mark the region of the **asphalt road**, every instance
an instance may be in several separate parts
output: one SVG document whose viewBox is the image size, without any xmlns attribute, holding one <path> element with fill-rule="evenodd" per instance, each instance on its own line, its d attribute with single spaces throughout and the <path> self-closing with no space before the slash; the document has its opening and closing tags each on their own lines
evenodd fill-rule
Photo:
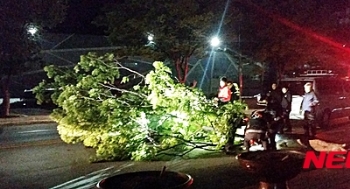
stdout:
<svg viewBox="0 0 350 189">
<path fill-rule="evenodd" d="M 48 124 L 34 124 L 30 125 L 10 126 L 6 126 L 0 127 L 0 149 L 9 148 L 26 145 L 28 145 L 31 143 L 41 142 L 48 141 L 60 140 L 57 130 L 57 124 L 55 123 L 50 123 Z"/>
<path fill-rule="evenodd" d="M 31 145 L 21 147 L 2 149 L 0 151 L 0 177 L 2 181 L 0 185 L 0 188 L 18 189 L 23 188 L 32 189 L 48 188 L 74 178 L 87 174 L 93 171 L 87 167 L 90 165 L 88 157 L 94 153 L 90 149 L 85 148 L 81 145 L 67 145 L 62 142 L 48 143 L 47 141 L 44 143 L 31 143 Z"/>
<path fill-rule="evenodd" d="M 241 171 L 234 156 L 226 156 L 204 159 L 196 159 L 188 160 L 174 159 L 173 161 L 161 162 L 118 162 L 96 163 L 89 163 L 89 157 L 93 154 L 93 150 L 85 148 L 81 145 L 69 145 L 61 143 L 62 144 L 41 145 L 31 146 L 23 148 L 13 148 L 0 151 L 0 165 L 1 169 L 0 173 L 1 183 L 0 188 L 23 189 L 23 188 L 30 189 L 45 189 L 49 188 L 56 189 L 62 189 L 77 188 L 82 189 L 95 188 L 98 181 L 106 177 L 120 173 L 145 170 L 161 170 L 163 166 L 167 166 L 168 170 L 185 172 L 193 176 L 195 181 L 192 189 L 221 188 L 243 188 L 257 183 L 248 177 L 250 176 Z"/>
<path fill-rule="evenodd" d="M 95 188 L 96 183 L 103 178 L 117 174 L 136 171 L 155 170 L 161 170 L 163 166 L 167 166 L 168 170 L 179 171 L 190 174 L 194 179 L 194 183 L 192 189 L 252 189 L 258 188 L 258 181 L 252 178 L 240 168 L 237 161 L 234 156 L 226 156 L 201 159 L 184 160 L 178 159 L 165 162 L 125 162 L 89 163 L 88 159 L 93 153 L 92 149 L 87 149 L 80 145 L 69 145 L 61 143 L 61 144 L 42 145 L 23 148 L 16 148 L 0 150 L 0 173 L 1 183 L 0 188 L 9 189 L 71 189 L 69 188 L 82 189 Z M 327 189 L 331 188 L 344 189 L 348 188 L 348 180 L 350 173 L 349 169 L 321 169 L 317 170 L 309 170 L 305 171 L 289 182 L 291 189 Z"/>
<path fill-rule="evenodd" d="M 86 148 L 80 144 L 73 145 L 64 143 L 54 137 L 58 137 L 55 124 L 41 124 L 35 125 L 6 128 L 1 133 L 12 132 L 22 135 L 21 137 L 7 137 L 8 144 L 12 143 L 16 145 L 0 149 L 0 188 L 8 189 L 45 189 L 49 188 L 56 189 L 65 189 L 76 188 L 83 189 L 94 188 L 98 181 L 104 178 L 117 174 L 129 172 L 151 170 L 161 170 L 163 166 L 167 166 L 168 170 L 184 172 L 190 174 L 194 179 L 194 183 L 191 189 L 223 189 L 234 188 L 251 189 L 258 188 L 258 180 L 253 179 L 245 172 L 241 169 L 235 156 L 228 156 L 223 154 L 218 157 L 186 160 L 180 159 L 175 159 L 171 161 L 149 162 L 131 162 L 127 161 L 119 162 L 90 163 L 88 159 L 94 155 L 94 149 Z M 289 181 L 291 189 L 327 189 L 331 188 L 344 189 L 349 188 L 348 183 L 348 179 L 350 176 L 350 170 L 346 169 L 320 169 L 316 170 L 306 170 L 293 179 Z M 350 123 L 335 126 L 333 129 L 326 131 L 320 131 L 318 136 L 347 143 L 349 142 L 347 135 L 350 131 Z M 40 141 L 31 140 L 26 138 L 36 137 L 36 135 L 40 137 Z M 42 136 L 46 134 L 53 137 Z"/>
</svg>

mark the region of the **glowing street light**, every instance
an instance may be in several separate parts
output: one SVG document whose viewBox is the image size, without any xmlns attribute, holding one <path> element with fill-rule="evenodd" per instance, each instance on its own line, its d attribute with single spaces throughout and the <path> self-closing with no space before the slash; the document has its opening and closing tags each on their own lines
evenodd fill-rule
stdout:
<svg viewBox="0 0 350 189">
<path fill-rule="evenodd" d="M 155 35 L 151 33 L 147 33 L 147 37 L 148 43 L 144 46 L 149 46 L 153 48 L 155 47 L 154 36 Z"/>
<path fill-rule="evenodd" d="M 32 25 L 30 25 L 27 30 L 29 34 L 30 33 L 31 35 L 35 35 L 38 31 L 38 28 L 36 26 Z"/>
<path fill-rule="evenodd" d="M 210 42 L 210 45 L 213 47 L 218 47 L 219 46 L 221 42 L 220 39 L 216 36 L 212 38 Z"/>
<path fill-rule="evenodd" d="M 155 43 L 154 40 L 154 34 L 150 33 L 147 34 L 148 44 L 154 44 Z"/>
<path fill-rule="evenodd" d="M 148 41 L 153 42 L 154 39 L 154 35 L 153 34 L 149 34 L 148 37 Z"/>
</svg>

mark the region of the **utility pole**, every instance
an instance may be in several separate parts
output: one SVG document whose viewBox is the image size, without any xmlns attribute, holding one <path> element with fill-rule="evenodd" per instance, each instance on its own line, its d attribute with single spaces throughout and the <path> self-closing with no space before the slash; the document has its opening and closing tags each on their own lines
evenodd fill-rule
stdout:
<svg viewBox="0 0 350 189">
<path fill-rule="evenodd" d="M 215 58 L 216 52 L 213 52 L 213 56 L 211 60 L 211 66 L 210 81 L 210 91 L 211 93 L 214 92 L 213 89 L 213 76 L 214 70 Z"/>
</svg>

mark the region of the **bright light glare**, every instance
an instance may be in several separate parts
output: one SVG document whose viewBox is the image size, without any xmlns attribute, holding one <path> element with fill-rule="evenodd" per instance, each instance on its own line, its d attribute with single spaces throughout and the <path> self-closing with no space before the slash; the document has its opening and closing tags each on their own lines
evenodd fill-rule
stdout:
<svg viewBox="0 0 350 189">
<path fill-rule="evenodd" d="M 34 35 L 38 30 L 35 26 L 31 26 L 28 28 L 28 32 L 32 35 Z"/>
<path fill-rule="evenodd" d="M 210 43 L 212 47 L 216 47 L 220 45 L 220 39 L 218 37 L 214 37 L 212 38 Z"/>
<path fill-rule="evenodd" d="M 151 41 L 155 40 L 154 39 L 154 36 L 151 34 L 148 35 L 148 40 Z"/>
</svg>

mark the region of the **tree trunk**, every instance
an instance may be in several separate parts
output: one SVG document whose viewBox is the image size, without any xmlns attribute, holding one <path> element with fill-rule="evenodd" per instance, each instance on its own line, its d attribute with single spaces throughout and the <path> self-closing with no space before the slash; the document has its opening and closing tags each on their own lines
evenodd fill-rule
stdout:
<svg viewBox="0 0 350 189">
<path fill-rule="evenodd" d="M 1 116 L 4 117 L 8 117 L 10 114 L 10 101 L 9 84 L 9 75 L 8 78 L 1 81 L 1 85 L 3 97 L 3 100 L 1 108 Z"/>
<path fill-rule="evenodd" d="M 181 82 L 182 76 L 181 71 L 182 73 L 181 68 L 181 60 L 180 59 L 176 59 L 175 63 L 176 67 L 177 77 L 180 82 Z"/>
<path fill-rule="evenodd" d="M 189 69 L 189 64 L 188 66 L 189 62 L 189 57 L 186 57 L 185 60 L 185 70 L 184 68 L 185 71 L 184 72 L 183 83 L 185 83 L 187 79 L 188 74 L 187 76 Z"/>
<path fill-rule="evenodd" d="M 178 79 L 180 83 L 185 83 L 187 79 L 187 75 L 189 70 L 189 57 L 185 57 L 187 58 L 180 58 L 176 59 L 175 63 L 177 75 Z"/>
</svg>

